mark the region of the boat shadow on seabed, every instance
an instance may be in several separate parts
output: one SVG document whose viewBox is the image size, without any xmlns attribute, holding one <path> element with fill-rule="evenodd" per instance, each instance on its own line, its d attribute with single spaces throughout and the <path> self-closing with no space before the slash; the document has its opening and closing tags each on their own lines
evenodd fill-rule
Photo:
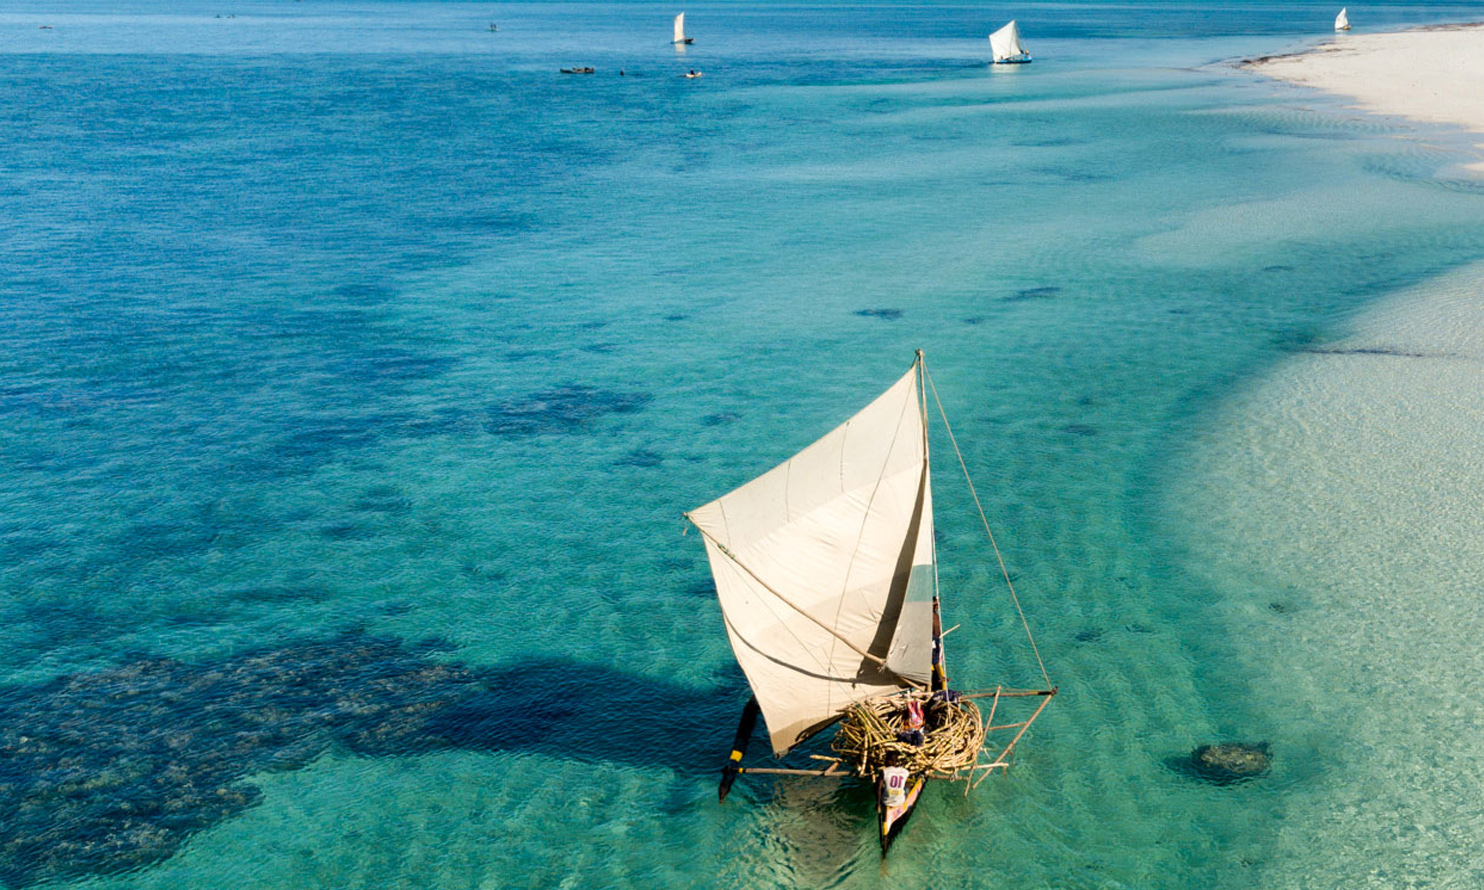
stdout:
<svg viewBox="0 0 1484 890">
<path fill-rule="evenodd" d="M 45 683 L 0 687 L 0 868 L 0 886 L 10 887 L 139 869 L 168 859 L 191 836 L 255 805 L 262 793 L 249 779 L 262 772 L 296 769 L 333 750 L 366 757 L 412 755 L 440 750 L 526 751 L 588 761 L 629 762 L 699 775 L 714 772 L 714 738 L 688 744 L 684 733 L 666 735 L 663 747 L 655 742 L 661 728 L 636 715 L 664 714 L 664 722 L 725 725 L 745 685 L 739 675 L 709 689 L 678 686 L 603 666 L 560 659 L 541 659 L 485 669 L 434 656 L 441 646 L 351 633 L 248 651 L 218 661 L 191 663 L 168 658 L 140 658 L 109 669 L 64 676 Z"/>
</svg>

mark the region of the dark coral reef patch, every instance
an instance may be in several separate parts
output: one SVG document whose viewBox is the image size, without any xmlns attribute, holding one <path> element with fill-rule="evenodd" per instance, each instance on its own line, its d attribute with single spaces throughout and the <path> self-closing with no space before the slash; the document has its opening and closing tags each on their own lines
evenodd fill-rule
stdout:
<svg viewBox="0 0 1484 890">
<path fill-rule="evenodd" d="M 484 427 L 487 433 L 506 436 L 526 436 L 577 432 L 606 415 L 635 413 L 643 408 L 653 399 L 648 393 L 605 389 L 578 384 L 547 389 L 511 399 L 489 406 Z"/>
<path fill-rule="evenodd" d="M 199 665 L 162 657 L 140 659 L 109 670 L 65 676 L 46 684 L 0 688 L 0 850 L 0 883 L 15 887 L 93 873 L 117 873 L 164 860 L 192 834 L 255 804 L 261 793 L 244 779 L 256 773 L 302 766 L 334 746 L 358 753 L 392 753 L 439 745 L 431 720 L 472 693 L 477 685 L 468 669 L 431 660 L 426 650 L 389 640 L 350 635 L 248 653 L 229 661 Z"/>
<path fill-rule="evenodd" d="M 447 749 L 533 751 L 591 762 L 626 760 L 709 775 L 715 740 L 702 733 L 653 742 L 673 722 L 720 727 L 732 719 L 744 682 L 735 675 L 720 687 L 692 688 L 589 663 L 528 656 L 506 666 L 475 668 L 435 654 L 444 647 L 348 632 L 327 638 L 296 641 L 202 662 L 143 656 L 106 670 L 66 675 L 42 684 L 0 686 L 0 886 L 13 887 L 142 869 L 171 857 L 192 835 L 252 807 L 262 794 L 249 780 L 264 772 L 300 768 L 329 751 L 361 756 L 403 756 Z M 659 723 L 634 718 L 642 714 L 664 714 Z"/>
</svg>

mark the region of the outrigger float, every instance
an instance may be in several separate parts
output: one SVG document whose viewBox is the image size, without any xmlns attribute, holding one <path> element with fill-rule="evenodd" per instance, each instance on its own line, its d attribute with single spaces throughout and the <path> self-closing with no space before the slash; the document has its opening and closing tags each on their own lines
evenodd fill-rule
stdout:
<svg viewBox="0 0 1484 890">
<path fill-rule="evenodd" d="M 703 537 L 733 653 L 752 686 L 718 790 L 723 801 L 740 775 L 779 775 L 864 780 L 875 786 L 880 844 L 884 856 L 933 778 L 962 781 L 965 794 L 996 770 L 1007 771 L 1013 751 L 1058 690 L 1051 684 L 981 506 L 978 510 L 1045 686 L 958 692 L 948 686 L 942 630 L 929 465 L 927 394 L 941 407 L 919 350 L 911 369 L 886 392 L 839 427 L 777 467 L 719 499 L 685 514 Z M 812 754 L 813 768 L 744 765 L 743 760 L 759 714 L 764 718 L 774 753 L 779 759 L 835 725 L 830 755 Z M 1015 702 L 1022 703 L 1020 720 L 1005 718 Z M 944 431 L 959 453 L 944 415 Z"/>
</svg>

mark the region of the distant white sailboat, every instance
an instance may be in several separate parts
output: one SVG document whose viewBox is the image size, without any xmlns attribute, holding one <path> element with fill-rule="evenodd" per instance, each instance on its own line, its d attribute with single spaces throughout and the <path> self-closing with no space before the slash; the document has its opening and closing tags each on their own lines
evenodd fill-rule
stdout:
<svg viewBox="0 0 1484 890">
<path fill-rule="evenodd" d="M 1335 21 L 1335 31 L 1348 31 L 1351 27 L 1347 13 L 1347 8 L 1342 8 Z"/>
<path fill-rule="evenodd" d="M 675 17 L 674 22 L 673 40 L 672 43 L 680 45 L 687 45 L 693 43 L 693 38 L 686 37 L 684 31 L 684 22 L 685 14 L 682 12 Z"/>
<path fill-rule="evenodd" d="M 1028 63 L 1032 60 L 1031 55 L 1022 47 L 1016 21 L 1012 20 L 1006 25 L 989 36 L 994 64 L 1005 64 Z"/>
</svg>

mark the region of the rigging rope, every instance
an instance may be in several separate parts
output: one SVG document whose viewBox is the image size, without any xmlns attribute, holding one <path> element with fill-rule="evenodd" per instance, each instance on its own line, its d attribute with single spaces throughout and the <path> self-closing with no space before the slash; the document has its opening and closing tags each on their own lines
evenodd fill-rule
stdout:
<svg viewBox="0 0 1484 890">
<path fill-rule="evenodd" d="M 934 384 L 923 362 L 922 367 L 923 377 L 927 382 L 939 411 L 949 438 L 965 476 L 968 487 L 995 555 L 1020 618 L 1032 650 L 1047 686 L 1052 685 L 1020 603 L 1001 553 L 998 547 L 963 457 L 957 444 Z"/>
</svg>

